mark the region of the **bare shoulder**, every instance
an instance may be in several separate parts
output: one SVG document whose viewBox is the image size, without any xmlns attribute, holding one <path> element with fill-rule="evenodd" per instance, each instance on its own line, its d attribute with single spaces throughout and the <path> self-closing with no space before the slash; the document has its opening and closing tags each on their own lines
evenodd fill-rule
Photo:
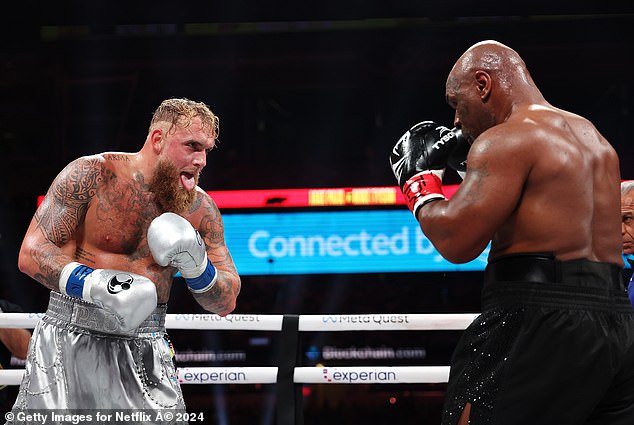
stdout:
<svg viewBox="0 0 634 425">
<path fill-rule="evenodd" d="M 70 162 L 57 176 L 51 185 L 42 203 L 34 215 L 34 219 L 38 226 L 47 237 L 47 239 L 61 246 L 71 240 L 75 230 L 83 220 L 89 205 L 103 179 L 103 170 L 104 158 L 100 155 L 92 155 L 78 158 Z"/>
<path fill-rule="evenodd" d="M 212 197 L 205 191 L 199 187 L 196 187 L 196 197 L 193 203 L 188 212 L 192 219 L 193 220 L 200 217 L 204 216 L 210 213 L 219 213 L 218 207 Z"/>
<path fill-rule="evenodd" d="M 72 161 L 67 165 L 63 171 L 72 172 L 70 173 L 77 172 L 95 170 L 101 170 L 101 166 L 102 168 L 106 162 L 106 157 L 102 154 L 93 154 L 95 155 L 90 155 L 79 157 Z"/>
<path fill-rule="evenodd" d="M 571 130 L 580 141 L 588 146 L 592 150 L 596 152 L 598 148 L 601 149 L 601 153 L 610 157 L 616 157 L 617 155 L 615 150 L 609 142 L 600 132 L 592 122 L 586 118 L 570 112 L 564 111 L 565 115 L 570 123 Z"/>
<path fill-rule="evenodd" d="M 490 128 L 481 134 L 473 143 L 468 155 L 468 163 L 470 167 L 481 162 L 492 165 L 508 165 L 516 163 L 529 163 L 535 152 L 535 145 L 540 143 L 540 136 L 535 133 L 535 129 L 525 123 L 506 122 Z"/>
<path fill-rule="evenodd" d="M 48 195 L 52 195 L 58 198 L 72 198 L 76 201 L 87 201 L 92 195 L 103 178 L 104 165 L 106 161 L 102 154 L 95 154 L 97 155 L 83 156 L 78 158 L 70 162 L 58 175 L 51 186 L 51 191 Z"/>
</svg>

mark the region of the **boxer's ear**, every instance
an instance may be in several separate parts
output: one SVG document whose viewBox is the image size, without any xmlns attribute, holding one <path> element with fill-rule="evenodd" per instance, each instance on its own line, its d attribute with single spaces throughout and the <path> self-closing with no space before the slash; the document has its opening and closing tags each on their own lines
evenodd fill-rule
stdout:
<svg viewBox="0 0 634 425">
<path fill-rule="evenodd" d="M 153 151 L 157 154 L 161 153 L 165 145 L 165 134 L 161 128 L 155 128 L 150 132 L 149 139 L 152 146 Z"/>
<path fill-rule="evenodd" d="M 482 100 L 486 102 L 490 94 L 492 86 L 492 80 L 490 75 L 485 71 L 477 71 L 475 74 L 475 78 L 478 90 L 479 95 Z"/>
</svg>

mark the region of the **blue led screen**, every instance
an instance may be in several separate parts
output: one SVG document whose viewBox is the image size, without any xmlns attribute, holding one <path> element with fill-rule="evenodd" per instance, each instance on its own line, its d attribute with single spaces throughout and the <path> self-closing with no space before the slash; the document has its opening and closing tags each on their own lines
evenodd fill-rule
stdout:
<svg viewBox="0 0 634 425">
<path fill-rule="evenodd" d="M 414 218 L 408 210 L 364 210 L 360 211 L 263 212 L 253 213 L 224 213 L 225 238 L 239 273 L 243 275 L 402 272 L 451 271 L 471 271 L 484 270 L 489 247 L 476 259 L 466 264 L 453 264 L 443 259 L 422 232 Z"/>
</svg>

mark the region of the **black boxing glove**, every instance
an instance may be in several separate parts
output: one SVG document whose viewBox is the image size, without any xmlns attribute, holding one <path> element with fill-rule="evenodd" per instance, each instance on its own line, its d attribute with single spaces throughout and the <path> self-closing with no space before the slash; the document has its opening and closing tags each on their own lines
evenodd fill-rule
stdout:
<svg viewBox="0 0 634 425">
<path fill-rule="evenodd" d="M 402 190 L 409 208 L 415 216 L 423 205 L 433 200 L 446 199 L 442 191 L 442 179 L 447 162 L 456 144 L 456 134 L 448 128 L 431 121 L 425 121 L 415 125 L 401 137 L 394 147 L 390 156 L 390 161 L 393 172 Z"/>
<path fill-rule="evenodd" d="M 465 137 L 464 138 L 460 129 L 455 128 L 451 130 L 456 136 L 456 141 L 455 146 L 447 161 L 447 165 L 458 173 L 461 179 L 464 179 L 467 167 L 467 156 L 471 145 L 469 143 Z"/>
</svg>

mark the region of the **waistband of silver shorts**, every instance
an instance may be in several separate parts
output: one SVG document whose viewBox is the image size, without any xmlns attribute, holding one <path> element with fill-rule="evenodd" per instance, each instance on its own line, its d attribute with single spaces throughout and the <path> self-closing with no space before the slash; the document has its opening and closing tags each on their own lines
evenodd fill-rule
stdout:
<svg viewBox="0 0 634 425">
<path fill-rule="evenodd" d="M 155 333 L 153 332 L 165 333 L 165 320 L 167 308 L 166 304 L 157 305 L 157 307 L 140 326 L 132 331 L 124 333 L 117 331 L 118 327 L 118 320 L 114 314 L 92 303 L 79 299 L 67 296 L 51 290 L 49 302 L 45 317 L 47 316 L 52 319 L 88 330 L 107 334 L 136 335 L 144 333 Z"/>
</svg>

